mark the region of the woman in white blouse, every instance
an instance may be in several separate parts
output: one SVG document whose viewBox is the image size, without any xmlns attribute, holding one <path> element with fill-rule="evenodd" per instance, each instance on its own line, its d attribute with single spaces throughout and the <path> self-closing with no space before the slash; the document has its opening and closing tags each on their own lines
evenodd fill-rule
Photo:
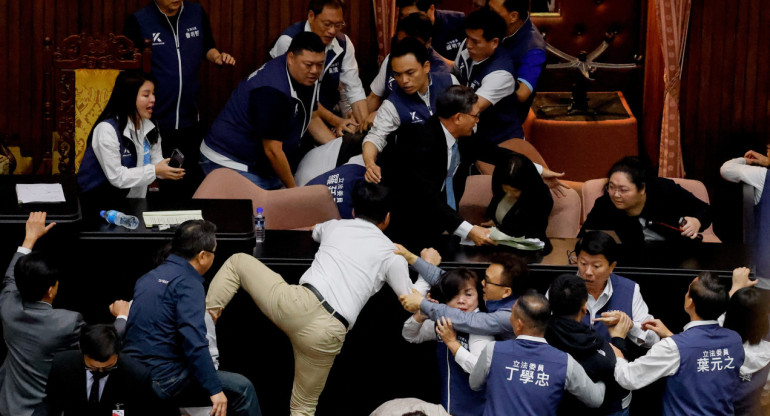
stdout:
<svg viewBox="0 0 770 416">
<path fill-rule="evenodd" d="M 184 176 L 184 168 L 168 166 L 170 159 L 162 159 L 161 140 L 156 127 L 150 119 L 155 105 L 155 82 L 149 74 L 130 71 L 124 71 L 117 76 L 111 96 L 104 110 L 97 120 L 89 136 L 85 153 L 77 175 L 78 184 L 82 194 L 100 199 L 112 197 L 145 198 L 148 187 L 156 178 L 178 180 Z"/>
<path fill-rule="evenodd" d="M 484 393 L 471 390 L 468 379 L 480 353 L 494 337 L 460 333 L 455 331 L 450 320 L 443 318 L 435 323 L 418 311 L 405 322 L 402 332 L 403 337 L 409 342 L 416 343 L 438 340 L 437 355 L 442 381 L 442 404 L 449 413 L 455 416 L 482 415 L 485 403 Z M 442 276 L 439 284 L 430 290 L 430 297 L 435 300 L 464 311 L 477 312 L 484 303 L 480 301 L 481 287 L 479 277 L 472 271 L 465 268 L 459 268 L 447 272 Z"/>
</svg>

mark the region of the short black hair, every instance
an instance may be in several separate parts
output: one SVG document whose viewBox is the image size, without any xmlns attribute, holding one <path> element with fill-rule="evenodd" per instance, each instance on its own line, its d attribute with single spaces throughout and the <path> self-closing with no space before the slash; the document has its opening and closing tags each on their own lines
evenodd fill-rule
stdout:
<svg viewBox="0 0 770 416">
<path fill-rule="evenodd" d="M 490 264 L 497 264 L 501 266 L 503 270 L 501 276 L 501 284 L 512 289 L 512 294 L 518 297 L 530 289 L 529 274 L 529 270 L 526 261 L 517 255 L 510 253 L 497 253 L 490 259 Z"/>
<path fill-rule="evenodd" d="M 693 301 L 695 312 L 699 317 L 705 320 L 716 320 L 727 308 L 729 300 L 729 293 L 727 287 L 722 283 L 717 275 L 709 271 L 705 271 L 698 274 L 697 279 L 690 284 L 689 291 L 690 297 Z"/>
<path fill-rule="evenodd" d="M 641 191 L 645 189 L 647 185 L 653 178 L 652 171 L 648 164 L 644 162 L 641 158 L 634 156 L 627 156 L 613 164 L 607 175 L 608 180 L 615 172 L 621 172 L 626 174 L 631 182 Z"/>
<path fill-rule="evenodd" d="M 24 302 L 34 302 L 39 301 L 44 298 L 50 287 L 55 286 L 59 275 L 58 267 L 54 263 L 49 257 L 39 252 L 33 252 L 23 256 L 15 263 L 14 272 L 17 287 L 21 297 Z"/>
<path fill-rule="evenodd" d="M 458 294 L 467 281 L 471 281 L 476 288 L 479 294 L 481 294 L 480 287 L 480 280 L 475 272 L 465 267 L 459 267 L 445 272 L 441 277 L 437 285 L 433 286 L 430 291 L 431 298 L 440 303 L 447 303 Z"/>
<path fill-rule="evenodd" d="M 513 308 L 519 317 L 525 321 L 530 328 L 538 332 L 545 332 L 551 313 L 548 300 L 542 295 L 533 290 L 531 290 L 524 295 L 518 298 Z"/>
<path fill-rule="evenodd" d="M 436 0 L 396 0 L 396 5 L 399 9 L 411 6 L 416 6 L 419 11 L 423 12 L 427 12 L 431 5 L 436 5 Z"/>
<path fill-rule="evenodd" d="M 478 101 L 478 97 L 472 89 L 466 86 L 460 85 L 452 85 L 439 93 L 436 99 L 436 115 L 440 118 L 448 119 L 458 113 L 462 113 L 469 114 L 472 110 L 474 104 Z"/>
<path fill-rule="evenodd" d="M 421 40 L 423 44 L 427 43 L 432 37 L 432 24 L 427 16 L 421 13 L 413 13 L 397 22 L 396 33 L 400 32 L 404 32 L 407 37 L 412 37 Z"/>
<path fill-rule="evenodd" d="M 202 251 L 206 251 L 213 252 L 216 247 L 216 225 L 210 221 L 204 220 L 188 220 L 181 224 L 177 229 L 172 240 L 171 245 L 170 253 L 177 255 L 187 260 L 193 259 L 196 255 Z"/>
<path fill-rule="evenodd" d="M 574 274 L 564 274 L 557 277 L 552 283 L 549 290 L 549 300 L 551 310 L 554 316 L 571 317 L 576 315 L 587 301 L 588 297 L 588 293 L 585 282 L 582 278 Z"/>
<path fill-rule="evenodd" d="M 736 291 L 730 299 L 727 308 L 723 327 L 736 331 L 740 335 L 743 342 L 747 342 L 751 345 L 756 345 L 763 339 L 770 329 L 770 324 L 768 321 L 768 306 L 760 290 L 754 287 L 747 287 Z"/>
<path fill-rule="evenodd" d="M 482 30 L 484 39 L 490 41 L 497 38 L 501 41 L 505 38 L 507 27 L 504 19 L 495 12 L 488 8 L 483 8 L 470 13 L 465 20 L 465 26 L 466 30 Z"/>
<path fill-rule="evenodd" d="M 407 37 L 396 43 L 391 52 L 391 59 L 398 58 L 411 54 L 416 58 L 417 62 L 423 65 L 428 61 L 428 51 L 424 44 L 415 38 Z"/>
<path fill-rule="evenodd" d="M 352 200 L 355 217 L 367 220 L 375 224 L 380 224 L 384 222 L 390 210 L 390 199 L 389 190 L 383 185 L 363 181 L 359 181 L 354 187 Z"/>
<path fill-rule="evenodd" d="M 588 254 L 593 255 L 602 255 L 605 257 L 609 264 L 611 264 L 617 261 L 618 251 L 618 245 L 612 236 L 604 232 L 597 230 L 592 230 L 584 233 L 582 238 L 579 239 L 575 247 L 575 254 L 578 255 L 584 251 Z"/>
<path fill-rule="evenodd" d="M 106 362 L 113 356 L 119 353 L 121 346 L 121 340 L 116 330 L 113 325 L 99 324 L 97 325 L 90 325 L 83 328 L 80 334 L 80 349 L 83 354 L 96 361 L 101 362 Z"/>
<path fill-rule="evenodd" d="M 310 0 L 307 9 L 308 12 L 313 12 L 315 16 L 321 13 L 325 7 L 329 7 L 335 9 L 341 8 L 344 12 L 344 0 Z"/>
<path fill-rule="evenodd" d="M 325 52 L 325 46 L 319 36 L 312 32 L 302 32 L 293 37 L 291 42 L 288 51 L 295 55 L 301 54 L 302 52 L 307 51 L 318 53 Z"/>
<path fill-rule="evenodd" d="M 503 7 L 509 12 L 516 11 L 519 15 L 519 20 L 526 20 L 529 14 L 530 6 L 530 0 L 505 0 L 503 3 Z"/>
</svg>

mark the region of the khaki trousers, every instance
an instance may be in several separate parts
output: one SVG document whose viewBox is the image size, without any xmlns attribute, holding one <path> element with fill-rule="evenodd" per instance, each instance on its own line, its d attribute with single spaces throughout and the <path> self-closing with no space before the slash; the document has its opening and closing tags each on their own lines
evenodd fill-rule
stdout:
<svg viewBox="0 0 770 416">
<path fill-rule="evenodd" d="M 302 286 L 289 284 L 278 274 L 250 255 L 240 253 L 231 256 L 217 273 L 210 285 L 206 301 L 206 306 L 208 310 L 224 308 L 241 287 L 250 295 L 263 314 L 267 317 L 289 337 L 293 347 L 295 366 L 295 372 L 290 405 L 291 415 L 314 415 L 318 400 L 323 389 L 334 360 L 341 350 L 346 334 L 346 329 L 341 322 L 329 314 L 310 290 Z"/>
</svg>

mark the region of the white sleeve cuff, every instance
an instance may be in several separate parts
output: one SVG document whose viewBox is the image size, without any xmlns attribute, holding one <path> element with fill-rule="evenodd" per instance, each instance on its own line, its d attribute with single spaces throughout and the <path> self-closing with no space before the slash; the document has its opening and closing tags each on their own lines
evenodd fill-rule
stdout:
<svg viewBox="0 0 770 416">
<path fill-rule="evenodd" d="M 17 249 L 17 252 L 25 255 L 30 254 L 32 250 L 24 247 L 19 246 Z"/>
<path fill-rule="evenodd" d="M 463 239 L 467 238 L 468 234 L 469 234 L 473 227 L 469 222 L 465 221 L 463 221 L 457 228 L 453 233 L 455 235 Z"/>
</svg>

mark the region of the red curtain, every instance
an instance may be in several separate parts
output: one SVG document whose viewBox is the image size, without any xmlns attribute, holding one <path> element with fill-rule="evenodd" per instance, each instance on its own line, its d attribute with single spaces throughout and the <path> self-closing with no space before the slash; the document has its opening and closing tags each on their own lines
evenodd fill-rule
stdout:
<svg viewBox="0 0 770 416">
<path fill-rule="evenodd" d="M 680 136 L 681 125 L 680 121 L 679 98 L 681 87 L 681 80 L 691 6 L 691 0 L 655 0 L 655 15 L 657 23 L 664 64 L 664 73 L 663 80 L 665 87 L 663 113 L 661 128 L 659 163 L 659 176 L 672 177 L 685 177 Z"/>
<path fill-rule="evenodd" d="M 389 52 L 390 46 L 390 41 L 394 34 L 396 18 L 396 11 L 395 0 L 372 0 L 374 8 L 376 28 L 377 28 L 377 38 L 379 50 L 378 59 L 378 64 L 382 63 Z"/>
</svg>

